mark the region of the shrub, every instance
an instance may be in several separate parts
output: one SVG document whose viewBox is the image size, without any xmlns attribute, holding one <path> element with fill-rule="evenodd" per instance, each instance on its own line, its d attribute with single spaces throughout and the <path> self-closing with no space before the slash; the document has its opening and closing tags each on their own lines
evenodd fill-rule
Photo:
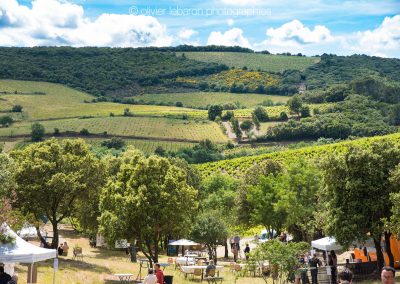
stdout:
<svg viewBox="0 0 400 284">
<path fill-rule="evenodd" d="M 3 116 L 1 116 L 0 119 L 0 125 L 4 127 L 4 126 L 7 127 L 13 123 L 14 121 L 12 117 L 7 115 Z"/>
<path fill-rule="evenodd" d="M 285 121 L 288 120 L 288 114 L 287 116 L 286 112 L 281 112 L 279 116 L 279 118 L 281 121 Z"/>
<path fill-rule="evenodd" d="M 123 139 L 114 137 L 109 140 L 106 140 L 101 143 L 101 146 L 106 147 L 110 149 L 112 148 L 117 149 L 121 149 L 126 146 L 126 145 Z"/>
<path fill-rule="evenodd" d="M 175 103 L 175 106 L 178 107 L 183 107 L 183 103 L 178 101 L 178 102 Z"/>
<path fill-rule="evenodd" d="M 90 134 L 89 130 L 85 128 L 84 128 L 82 129 L 81 129 L 79 133 L 80 135 L 84 135 L 85 136 Z"/>
<path fill-rule="evenodd" d="M 259 106 L 255 108 L 253 112 L 254 116 L 256 116 L 260 123 L 261 122 L 267 122 L 269 119 L 268 113 L 267 113 L 266 109 L 260 106 Z"/>
<path fill-rule="evenodd" d="M 31 139 L 33 142 L 37 142 L 42 140 L 45 134 L 45 129 L 43 125 L 39 123 L 33 123 L 31 127 Z"/>
<path fill-rule="evenodd" d="M 60 130 L 58 128 L 54 128 L 54 133 L 53 133 L 55 136 L 60 135 Z"/>
<path fill-rule="evenodd" d="M 12 108 L 12 112 L 22 112 L 23 107 L 20 105 L 14 105 Z"/>
<path fill-rule="evenodd" d="M 253 122 L 250 120 L 247 120 L 243 121 L 240 125 L 241 130 L 246 131 L 247 131 L 251 130 L 254 126 Z"/>
</svg>

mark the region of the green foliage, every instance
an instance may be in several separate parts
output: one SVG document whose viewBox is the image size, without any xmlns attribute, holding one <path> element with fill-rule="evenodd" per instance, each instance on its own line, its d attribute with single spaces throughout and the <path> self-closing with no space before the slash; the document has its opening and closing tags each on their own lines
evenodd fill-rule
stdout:
<svg viewBox="0 0 400 284">
<path fill-rule="evenodd" d="M 253 113 L 252 114 L 252 121 L 257 130 L 260 130 L 260 126 L 261 126 L 260 122 L 257 116 Z"/>
<path fill-rule="evenodd" d="M 221 152 L 213 142 L 207 139 L 190 148 L 184 148 L 179 150 L 175 153 L 171 153 L 172 157 L 177 157 L 186 160 L 190 164 L 196 164 L 208 162 L 221 160 L 223 157 Z"/>
<path fill-rule="evenodd" d="M 125 141 L 123 139 L 115 137 L 114 137 L 109 140 L 104 140 L 106 141 L 101 142 L 101 146 L 107 147 L 108 148 L 121 149 L 125 147 L 126 145 Z"/>
<path fill-rule="evenodd" d="M 176 56 L 167 50 L 152 48 L 141 48 L 137 49 L 129 48 L 85 47 L 81 48 L 63 47 L 36 47 L 32 48 L 0 48 L 0 78 L 37 81 L 43 81 L 66 84 L 76 89 L 85 91 L 97 96 L 111 97 L 126 94 L 130 95 L 143 93 L 148 86 L 161 86 L 163 90 L 170 87 L 175 88 L 166 82 L 171 78 L 175 78 L 179 76 L 198 76 L 216 73 L 227 69 L 226 66 L 213 63 L 204 63 Z"/>
<path fill-rule="evenodd" d="M 300 110 L 302 106 L 302 100 L 299 95 L 295 95 L 287 102 L 287 106 L 289 107 L 290 112 L 298 114 L 300 113 Z"/>
<path fill-rule="evenodd" d="M 400 104 L 396 104 L 391 107 L 389 115 L 389 119 L 390 123 L 397 126 L 400 125 Z"/>
<path fill-rule="evenodd" d="M 168 159 L 156 156 L 144 157 L 141 153 L 132 150 L 124 153 L 120 160 L 120 164 L 117 176 L 109 181 L 101 194 L 100 207 L 101 214 L 100 221 L 102 232 L 110 243 L 121 238 L 132 240 L 136 239 L 140 250 L 144 253 L 151 263 L 158 262 L 159 244 L 163 237 L 170 235 L 181 236 L 188 232 L 191 217 L 197 206 L 196 200 L 197 190 L 187 183 L 187 172 L 171 163 Z"/>
<path fill-rule="evenodd" d="M 22 112 L 23 107 L 20 105 L 14 105 L 11 110 L 13 112 Z"/>
<path fill-rule="evenodd" d="M 279 120 L 284 121 L 288 120 L 288 116 L 286 112 L 281 112 L 279 116 Z"/>
<path fill-rule="evenodd" d="M 222 115 L 223 107 L 220 105 L 211 105 L 208 110 L 208 119 L 212 121 L 214 121 L 218 116 L 221 117 Z"/>
<path fill-rule="evenodd" d="M 43 125 L 39 123 L 33 123 L 31 126 L 31 139 L 33 142 L 37 142 L 42 140 L 45 134 L 45 129 Z"/>
<path fill-rule="evenodd" d="M 255 118 L 256 116 L 258 120 L 260 122 L 265 122 L 269 121 L 269 117 L 267 112 L 266 109 L 260 106 L 259 106 L 255 108 L 252 114 L 254 114 Z"/>
<path fill-rule="evenodd" d="M 166 151 L 162 146 L 158 146 L 155 150 L 154 153 L 159 156 L 164 157 L 166 155 Z"/>
<path fill-rule="evenodd" d="M 84 136 L 88 136 L 90 133 L 88 129 L 84 128 L 82 128 L 79 132 L 80 135 Z"/>
<path fill-rule="evenodd" d="M 247 120 L 243 121 L 240 125 L 241 130 L 246 131 L 247 131 L 251 130 L 254 126 L 253 122 L 250 120 Z"/>
<path fill-rule="evenodd" d="M 310 109 L 309 106 L 305 105 L 303 105 L 300 109 L 300 116 L 303 118 L 310 117 L 311 115 Z"/>
<path fill-rule="evenodd" d="M 31 213 L 38 222 L 42 216 L 46 216 L 52 224 L 54 233 L 54 237 L 52 241 L 52 247 L 57 249 L 58 243 L 58 229 L 57 225 L 63 220 L 73 214 L 76 203 L 78 199 L 85 199 L 91 191 L 98 192 L 105 182 L 102 163 L 93 156 L 86 144 L 83 140 L 64 140 L 60 141 L 52 139 L 44 142 L 29 145 L 25 149 L 16 151 L 11 154 L 18 166 L 15 170 L 15 175 L 18 186 L 15 190 L 16 196 L 14 204 L 20 208 L 24 214 Z"/>
<path fill-rule="evenodd" d="M 8 115 L 3 115 L 5 116 L 0 116 L 0 125 L 3 127 L 7 127 L 11 125 L 14 121 L 12 117 Z"/>
<path fill-rule="evenodd" d="M 234 117 L 232 117 L 230 121 L 233 131 L 238 139 L 240 139 L 242 137 L 242 133 L 240 128 L 238 119 Z"/>
<path fill-rule="evenodd" d="M 193 240 L 206 245 L 208 250 L 209 256 L 210 259 L 214 259 L 216 261 L 217 257 L 216 250 L 218 244 L 224 244 L 228 236 L 228 231 L 225 224 L 223 220 L 220 216 L 216 215 L 215 212 L 208 211 L 208 212 L 198 214 L 195 219 L 191 232 L 191 236 Z"/>
</svg>

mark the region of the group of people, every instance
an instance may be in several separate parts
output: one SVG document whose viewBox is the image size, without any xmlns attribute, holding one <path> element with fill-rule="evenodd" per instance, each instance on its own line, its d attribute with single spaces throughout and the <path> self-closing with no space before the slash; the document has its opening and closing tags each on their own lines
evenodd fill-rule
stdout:
<svg viewBox="0 0 400 284">
<path fill-rule="evenodd" d="M 18 276 L 16 275 L 11 276 L 7 273 L 5 271 L 3 266 L 0 266 L 0 284 L 17 284 L 18 278 Z"/>
<path fill-rule="evenodd" d="M 163 272 L 159 263 L 156 263 L 154 266 L 154 271 L 152 267 L 148 269 L 148 274 L 144 279 L 143 284 L 164 284 L 164 276 Z"/>
<path fill-rule="evenodd" d="M 394 268 L 389 266 L 386 266 L 382 268 L 381 275 L 381 280 L 382 284 L 395 284 L 395 272 L 396 272 Z M 353 277 L 353 273 L 349 270 L 344 270 L 338 274 L 339 283 L 342 284 L 352 284 Z"/>
<path fill-rule="evenodd" d="M 322 266 L 323 264 L 321 260 L 315 254 L 311 257 L 307 254 L 300 256 L 299 261 L 299 268 L 295 276 L 295 282 L 300 284 L 300 279 L 303 284 L 308 283 L 307 273 L 307 269 L 300 269 L 307 265 L 309 266 L 312 281 L 311 279 L 312 284 L 318 284 L 317 275 L 318 277 L 318 267 Z M 337 257 L 334 251 L 332 249 L 328 254 L 328 261 L 324 251 L 323 257 L 324 263 L 330 267 L 331 273 L 331 284 L 337 284 Z"/>
<path fill-rule="evenodd" d="M 63 255 L 67 255 L 68 253 L 69 247 L 67 243 L 68 242 L 63 242 L 65 243 L 61 243 L 58 248 L 57 251 L 58 251 L 58 255 L 62 256 Z"/>
</svg>

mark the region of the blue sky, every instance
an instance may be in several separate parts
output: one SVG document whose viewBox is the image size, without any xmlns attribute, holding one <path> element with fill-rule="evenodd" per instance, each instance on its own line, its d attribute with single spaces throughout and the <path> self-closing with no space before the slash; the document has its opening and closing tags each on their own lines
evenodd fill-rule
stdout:
<svg viewBox="0 0 400 284">
<path fill-rule="evenodd" d="M 209 44 L 238 45 L 258 50 L 268 50 L 274 53 L 281 52 L 301 52 L 308 55 L 330 53 L 345 55 L 357 53 L 389 57 L 400 57 L 400 1 L 342 1 L 334 0 L 326 1 L 314 0 L 294 1 L 280 0 L 228 0 L 160 1 L 146 0 L 142 1 L 124 0 L 105 1 L 82 0 L 0 0 L 0 45 L 11 46 L 60 45 L 83 46 L 165 46 L 182 44 L 205 45 Z"/>
</svg>

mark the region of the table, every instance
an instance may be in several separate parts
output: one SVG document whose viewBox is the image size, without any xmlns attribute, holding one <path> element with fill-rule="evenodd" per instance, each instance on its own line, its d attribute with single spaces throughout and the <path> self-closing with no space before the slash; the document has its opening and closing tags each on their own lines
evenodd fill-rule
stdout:
<svg viewBox="0 0 400 284">
<path fill-rule="evenodd" d="M 163 271 L 164 271 L 166 267 L 170 266 L 170 264 L 168 263 L 159 263 L 160 267 L 164 268 L 163 269 Z"/>
<path fill-rule="evenodd" d="M 186 257 L 177 257 L 175 261 L 176 264 L 181 265 L 193 265 L 195 264 L 195 260 L 194 258 Z"/>
<path fill-rule="evenodd" d="M 201 269 L 202 271 L 202 273 L 201 280 L 203 280 L 204 269 L 205 271 L 207 267 L 208 266 L 204 266 L 192 265 L 190 266 L 181 266 L 182 271 L 185 273 L 185 277 L 187 277 L 187 274 L 193 274 L 195 269 Z M 223 270 L 223 266 L 216 266 L 216 271 L 218 276 L 219 276 L 219 272 Z"/>
<path fill-rule="evenodd" d="M 113 274 L 118 277 L 120 282 L 129 282 L 133 280 L 134 279 L 130 279 L 133 277 L 133 274 Z"/>
</svg>

